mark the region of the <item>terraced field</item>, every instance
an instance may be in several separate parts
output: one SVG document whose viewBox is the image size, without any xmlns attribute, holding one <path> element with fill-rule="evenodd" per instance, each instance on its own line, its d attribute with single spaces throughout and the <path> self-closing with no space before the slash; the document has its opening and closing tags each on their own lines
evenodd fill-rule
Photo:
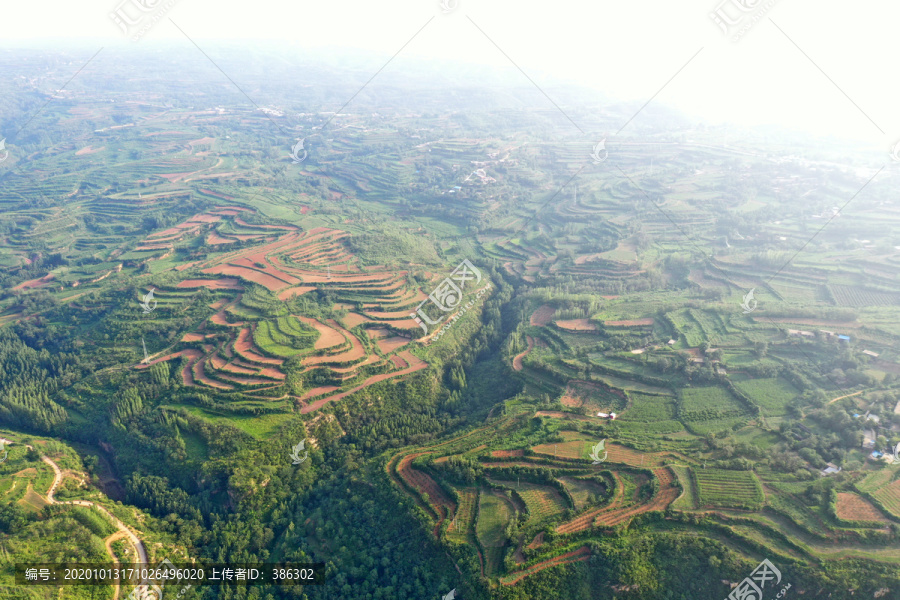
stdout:
<svg viewBox="0 0 900 600">
<path fill-rule="evenodd" d="M 899 479 L 873 493 L 874 497 L 879 500 L 886 509 L 897 518 L 900 518 L 900 479 Z"/>
<path fill-rule="evenodd" d="M 736 471 L 716 469 L 701 469 L 693 468 L 692 472 L 697 486 L 699 496 L 698 501 L 701 506 L 717 506 L 722 507 L 745 508 L 751 510 L 760 510 L 765 499 L 760 482 L 751 471 Z"/>
<path fill-rule="evenodd" d="M 529 514 L 529 519 L 540 521 L 561 513 L 568 507 L 567 503 L 558 491 L 548 486 L 544 486 L 523 482 L 496 480 L 490 480 L 494 484 L 514 491 L 524 502 Z"/>
<path fill-rule="evenodd" d="M 362 267 L 345 246 L 346 232 L 320 227 L 305 231 L 293 226 L 257 225 L 248 222 L 240 215 L 254 215 L 249 208 L 223 206 L 148 237 L 141 248 L 157 251 L 169 251 L 175 243 L 212 229 L 217 238 L 237 243 L 262 242 L 203 261 L 194 261 L 184 271 L 188 277 L 170 288 L 155 290 L 159 305 L 166 305 L 176 290 L 206 288 L 217 293 L 238 292 L 230 298 L 214 303 L 218 310 L 193 333 L 182 338 L 183 348 L 151 362 L 187 358 L 189 362 L 181 374 L 185 385 L 242 392 L 253 398 L 264 399 L 277 390 L 300 405 L 302 412 L 309 412 L 377 382 L 405 376 L 428 366 L 407 349 L 419 327 L 410 315 L 425 294 L 410 285 L 407 271 L 393 271 L 383 267 Z M 258 309 L 271 305 L 273 293 L 280 300 L 287 300 L 317 290 L 333 295 L 336 307 L 355 307 L 338 320 L 291 313 L 271 319 L 260 319 Z M 329 384 L 308 386 L 302 393 L 282 388 L 287 377 L 283 365 L 286 359 L 299 360 L 299 375 L 315 374 L 318 381 L 328 380 Z"/>
<path fill-rule="evenodd" d="M 877 508 L 864 498 L 856 494 L 844 492 L 837 493 L 836 513 L 838 518 L 850 521 L 864 521 L 887 524 L 889 521 Z"/>
</svg>

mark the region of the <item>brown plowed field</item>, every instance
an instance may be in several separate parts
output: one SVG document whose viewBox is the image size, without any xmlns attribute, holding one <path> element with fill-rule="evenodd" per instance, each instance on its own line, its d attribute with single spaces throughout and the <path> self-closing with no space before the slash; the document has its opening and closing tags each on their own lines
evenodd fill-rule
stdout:
<svg viewBox="0 0 900 600">
<path fill-rule="evenodd" d="M 645 326 L 652 326 L 655 322 L 653 318 L 643 318 L 641 319 L 610 321 L 604 321 L 605 326 L 620 327 Z"/>
<path fill-rule="evenodd" d="M 226 363 L 219 366 L 211 359 L 209 362 L 217 369 L 230 373 L 242 375 L 253 375 L 257 374 L 257 370 L 255 369 L 239 366 L 231 363 Z"/>
<path fill-rule="evenodd" d="M 34 279 L 21 283 L 17 285 L 13 288 L 14 290 L 35 288 L 45 284 L 54 278 L 54 274 L 50 273 L 40 278 Z"/>
<path fill-rule="evenodd" d="M 278 293 L 277 297 L 281 300 L 285 300 L 292 297 L 305 294 L 305 293 L 316 290 L 316 288 L 312 286 L 295 286 L 282 291 Z"/>
<path fill-rule="evenodd" d="M 260 253 L 229 261 L 231 265 L 239 267 L 244 267 L 257 270 L 295 286 L 301 282 L 297 278 L 281 271 L 270 264 L 264 255 Z"/>
<path fill-rule="evenodd" d="M 215 223 L 220 221 L 222 217 L 218 215 L 204 213 L 198 214 L 190 218 L 187 222 Z"/>
<path fill-rule="evenodd" d="M 329 393 L 336 390 L 341 389 L 337 386 L 321 386 L 309 390 L 301 396 L 300 400 L 305 401 L 311 398 Z"/>
<path fill-rule="evenodd" d="M 390 322 L 390 326 L 400 329 L 408 329 L 419 330 L 420 327 L 416 321 L 410 318 L 411 319 L 399 320 Z"/>
<path fill-rule="evenodd" d="M 526 350 L 514 357 L 513 362 L 513 367 L 515 371 L 520 371 L 523 369 L 523 365 L 522 361 L 525 356 L 531 351 L 534 345 L 534 339 L 530 336 L 526 336 L 527 346 Z"/>
<path fill-rule="evenodd" d="M 195 261 L 187 263 L 186 263 L 179 265 L 175 267 L 175 270 L 180 272 L 181 271 L 186 270 L 198 264 L 203 261 Z"/>
<path fill-rule="evenodd" d="M 517 449 L 515 450 L 495 450 L 491 452 L 491 456 L 499 458 L 504 457 L 520 457 L 524 456 L 524 449 Z"/>
<path fill-rule="evenodd" d="M 208 245 L 216 245 L 236 243 L 237 239 L 226 238 L 214 233 L 212 233 L 207 236 L 205 243 Z"/>
<path fill-rule="evenodd" d="M 377 340 L 377 344 L 382 353 L 389 354 L 409 343 L 410 339 L 405 337 L 397 336 Z"/>
<path fill-rule="evenodd" d="M 234 344 L 234 351 L 245 360 L 251 363 L 257 363 L 273 365 L 280 365 L 284 363 L 283 359 L 268 358 L 252 350 L 253 346 L 250 329 L 243 328 Z"/>
<path fill-rule="evenodd" d="M 344 323 L 347 328 L 351 328 L 361 324 L 374 321 L 357 313 L 353 312 L 349 312 L 344 318 Z"/>
<path fill-rule="evenodd" d="M 532 314 L 530 318 L 530 324 L 533 326 L 545 326 L 550 323 L 552 316 L 556 313 L 556 308 L 548 305 L 543 305 Z"/>
<path fill-rule="evenodd" d="M 273 383 L 271 380 L 255 378 L 234 376 L 221 373 L 217 375 L 219 377 L 239 385 L 270 385 Z"/>
<path fill-rule="evenodd" d="M 261 285 L 272 291 L 281 290 L 290 286 L 290 284 L 265 273 L 244 267 L 238 267 L 227 265 L 220 265 L 203 270 L 204 273 L 230 275 Z"/>
<path fill-rule="evenodd" d="M 555 324 L 560 328 L 571 331 L 597 331 L 597 326 L 589 321 L 589 319 L 572 319 L 574 320 L 556 321 Z"/>
<path fill-rule="evenodd" d="M 257 375 L 262 377 L 266 377 L 272 379 L 281 380 L 285 380 L 285 374 L 278 370 L 272 367 L 264 367 L 259 369 Z"/>
<path fill-rule="evenodd" d="M 87 155 L 99 152 L 105 149 L 105 146 L 95 149 L 93 149 L 91 145 L 81 149 L 75 152 L 75 155 L 78 156 Z"/>
<path fill-rule="evenodd" d="M 530 575 L 551 567 L 574 562 L 588 560 L 590 556 L 590 550 L 586 545 L 581 548 L 536 564 L 524 571 L 512 574 L 501 579 L 502 585 L 513 585 L 522 579 Z"/>
<path fill-rule="evenodd" d="M 193 365 L 202 357 L 202 353 L 198 350 L 191 349 L 187 349 L 170 356 L 187 356 L 189 359 L 187 363 L 182 370 L 182 377 L 184 385 L 189 386 L 194 385 L 194 382 L 192 372 Z"/>
<path fill-rule="evenodd" d="M 317 350 L 331 347 L 345 343 L 345 337 L 336 329 L 321 323 L 314 319 L 297 315 L 293 315 L 303 323 L 313 328 L 320 333 L 319 337 L 316 341 L 314 347 Z"/>
<path fill-rule="evenodd" d="M 366 311 L 365 314 L 370 317 L 377 320 L 394 320 L 408 317 L 411 311 L 407 310 L 402 310 L 400 311 L 389 312 L 379 311 Z"/>
<path fill-rule="evenodd" d="M 225 390 L 234 390 L 233 386 L 209 379 L 205 374 L 205 358 L 195 361 L 192 367 L 191 372 L 194 381 L 213 388 Z"/>
<path fill-rule="evenodd" d="M 411 464 L 414 459 L 424 453 L 420 452 L 406 455 L 400 461 L 397 466 L 397 473 L 407 485 L 417 490 L 421 493 L 427 493 L 431 507 L 438 514 L 438 525 L 447 516 L 455 513 L 456 505 L 433 480 L 430 476 L 423 472 L 413 468 Z"/>
<path fill-rule="evenodd" d="M 889 521 L 879 510 L 866 499 L 854 493 L 839 492 L 837 495 L 836 514 L 841 519 L 853 521 L 871 521 L 887 524 Z"/>
<path fill-rule="evenodd" d="M 338 400 L 373 384 L 388 379 L 405 375 L 427 367 L 427 363 L 413 356 L 406 351 L 401 351 L 401 355 L 410 364 L 407 368 L 397 371 L 373 376 L 365 380 L 364 383 L 346 392 L 319 399 L 308 405 L 302 408 L 300 412 L 304 414 L 310 412 L 319 408 L 328 402 Z"/>
<path fill-rule="evenodd" d="M 193 288 L 206 287 L 210 289 L 243 289 L 238 280 L 230 278 L 220 278 L 222 279 L 210 280 L 203 279 L 201 280 L 183 280 L 176 285 L 177 288 Z"/>
<path fill-rule="evenodd" d="M 348 367 L 329 367 L 333 372 L 345 374 L 355 371 L 361 367 L 382 362 L 382 360 L 377 354 L 371 354 L 363 361 Z"/>
<path fill-rule="evenodd" d="M 673 484 L 673 478 L 668 468 L 660 468 L 653 471 L 660 482 L 660 491 L 649 503 L 600 514 L 595 521 L 595 525 L 614 526 L 628 520 L 634 516 L 644 512 L 665 510 L 677 497 L 679 493 L 678 489 Z"/>
<path fill-rule="evenodd" d="M 366 352 L 360 341 L 352 334 L 348 331 L 342 328 L 334 320 L 329 320 L 328 323 L 334 330 L 350 341 L 351 347 L 349 350 L 329 356 L 322 356 L 310 357 L 303 360 L 302 365 L 308 366 L 326 363 L 344 363 L 358 360 L 366 356 Z"/>
<path fill-rule="evenodd" d="M 591 510 L 580 515 L 570 521 L 564 523 L 559 526 L 556 531 L 561 534 L 573 533 L 579 531 L 589 528 L 598 515 L 608 512 L 614 512 L 620 507 L 624 500 L 624 486 L 622 481 L 617 472 L 612 471 L 616 484 L 613 499 L 607 506 Z"/>
<path fill-rule="evenodd" d="M 236 327 L 240 327 L 246 323 L 243 321 L 239 321 L 235 323 L 231 323 L 227 321 L 224 310 L 222 310 L 215 314 L 210 317 L 210 321 L 215 324 L 220 325 Z"/>
</svg>

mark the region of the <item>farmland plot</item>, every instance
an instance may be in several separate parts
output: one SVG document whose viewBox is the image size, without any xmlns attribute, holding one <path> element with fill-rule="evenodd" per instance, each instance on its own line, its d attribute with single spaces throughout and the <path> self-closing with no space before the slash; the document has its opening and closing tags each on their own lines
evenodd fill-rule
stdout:
<svg viewBox="0 0 900 600">
<path fill-rule="evenodd" d="M 874 493 L 873 496 L 882 503 L 882 505 L 896 517 L 900 517 L 900 479 L 898 479 Z"/>
<path fill-rule="evenodd" d="M 525 503 L 529 516 L 529 521 L 540 521 L 544 519 L 561 513 L 568 507 L 566 502 L 559 492 L 551 487 L 524 482 L 496 480 L 492 482 L 503 487 L 515 490 Z"/>
<path fill-rule="evenodd" d="M 850 521 L 865 521 L 879 523 L 889 523 L 888 519 L 873 505 L 866 499 L 854 493 L 840 492 L 837 494 L 836 513 L 838 518 Z"/>
<path fill-rule="evenodd" d="M 755 510 L 761 509 L 764 501 L 764 494 L 760 483 L 754 474 L 750 471 L 738 471 L 715 469 L 705 469 L 691 468 L 698 488 L 698 501 L 700 506 L 710 506 L 740 508 Z"/>
<path fill-rule="evenodd" d="M 708 432 L 716 432 L 728 429 L 746 420 L 748 416 L 746 409 L 727 390 L 717 387 L 684 388 L 680 393 L 681 399 L 679 410 L 679 418 L 691 432 L 700 435 L 704 435 Z"/>
<path fill-rule="evenodd" d="M 740 381 L 735 381 L 735 386 L 750 397 L 763 411 L 768 416 L 781 416 L 787 414 L 786 405 L 799 393 L 788 381 L 782 378 L 765 378 Z"/>
<path fill-rule="evenodd" d="M 479 499 L 479 509 L 476 527 L 478 538 L 485 547 L 502 547 L 506 541 L 505 528 L 515 512 L 511 504 L 501 493 L 489 491 L 481 491 Z"/>
<path fill-rule="evenodd" d="M 576 509 L 580 510 L 589 504 L 590 495 L 601 496 L 605 490 L 603 485 L 594 481 L 568 476 L 562 476 L 557 479 L 566 487 L 576 504 Z"/>
</svg>

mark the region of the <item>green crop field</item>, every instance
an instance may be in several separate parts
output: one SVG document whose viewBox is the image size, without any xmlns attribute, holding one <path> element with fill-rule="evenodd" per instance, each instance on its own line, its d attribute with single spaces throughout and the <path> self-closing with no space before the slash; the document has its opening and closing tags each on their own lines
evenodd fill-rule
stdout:
<svg viewBox="0 0 900 600">
<path fill-rule="evenodd" d="M 691 432 L 700 435 L 717 432 L 729 429 L 738 424 L 744 423 L 748 417 L 748 411 L 727 390 L 717 387 L 707 387 L 703 388 L 686 388 L 680 391 L 680 403 L 678 413 L 679 418 Z"/>
<path fill-rule="evenodd" d="M 502 546 L 506 540 L 505 527 L 512 517 L 513 513 L 510 503 L 497 492 L 481 491 L 479 498 L 478 517 L 476 527 L 478 538 L 485 547 L 495 547 Z"/>
<path fill-rule="evenodd" d="M 751 471 L 737 471 L 714 469 L 693 468 L 691 469 L 698 492 L 698 502 L 700 506 L 709 506 L 742 508 L 750 510 L 759 510 L 762 506 L 764 499 L 763 491 L 759 481 Z"/>
<path fill-rule="evenodd" d="M 770 416 L 780 416 L 787 413 L 786 404 L 798 395 L 798 390 L 787 381 L 782 378 L 765 378 L 759 379 L 735 381 L 735 386 L 750 397 L 762 409 L 764 414 Z"/>
<path fill-rule="evenodd" d="M 587 505 L 591 495 L 598 496 L 604 492 L 604 487 L 597 482 L 571 477 L 559 477 L 559 481 L 565 485 L 576 504 L 575 508 L 580 509 Z"/>
<path fill-rule="evenodd" d="M 629 396 L 631 403 L 628 409 L 620 418 L 624 421 L 636 421 L 645 423 L 676 420 L 677 416 L 677 410 L 674 398 L 666 396 L 653 396 L 635 392 L 631 392 Z"/>
<path fill-rule="evenodd" d="M 690 467 L 684 466 L 671 466 L 673 471 L 682 485 L 683 491 L 680 497 L 673 503 L 673 507 L 685 510 L 690 510 L 697 507 L 696 484 L 692 476 Z"/>
</svg>

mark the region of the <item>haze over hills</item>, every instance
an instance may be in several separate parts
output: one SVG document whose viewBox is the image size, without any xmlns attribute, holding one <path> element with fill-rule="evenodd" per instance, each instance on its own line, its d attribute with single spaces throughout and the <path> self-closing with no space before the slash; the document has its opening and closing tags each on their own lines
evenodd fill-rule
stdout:
<svg viewBox="0 0 900 600">
<path fill-rule="evenodd" d="M 779 129 L 714 125 L 660 103 L 618 100 L 565 80 L 536 84 L 517 70 L 400 58 L 382 73 L 378 58 L 355 52 L 299 55 L 281 46 L 203 43 L 203 53 L 147 43 L 120 53 L 7 49 L 0 56 L 0 137 L 0 436 L 8 454 L 0 465 L 0 598 L 126 598 L 132 587 L 28 585 L 14 580 L 15 564 L 31 562 L 317 563 L 322 585 L 166 584 L 165 598 L 273 599 L 455 598 L 726 598 L 759 583 L 768 597 L 900 598 L 900 325 L 900 201 L 896 197 L 899 157 L 852 142 Z"/>
</svg>

